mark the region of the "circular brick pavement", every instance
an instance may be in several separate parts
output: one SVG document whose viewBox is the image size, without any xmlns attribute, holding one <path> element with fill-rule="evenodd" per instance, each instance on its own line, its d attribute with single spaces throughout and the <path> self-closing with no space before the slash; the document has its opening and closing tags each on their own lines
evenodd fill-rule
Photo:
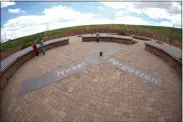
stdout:
<svg viewBox="0 0 183 122">
<path fill-rule="evenodd" d="M 1 107 L 1 119 L 4 121 L 53 121 L 100 121 L 113 121 L 158 122 L 181 122 L 181 80 L 174 69 L 166 62 L 152 54 L 146 51 L 145 52 L 143 41 L 137 40 L 139 43 L 132 45 L 128 45 L 120 44 L 121 50 L 112 55 L 115 59 L 122 60 L 128 64 L 136 67 L 145 71 L 151 72 L 161 78 L 164 82 L 164 87 L 162 88 L 144 83 L 143 81 L 138 79 L 134 76 L 124 72 L 122 72 L 118 69 L 108 64 L 99 63 L 65 79 L 54 83 L 51 85 L 37 90 L 22 96 L 18 96 L 20 88 L 21 82 L 23 80 L 36 77 L 44 73 L 49 71 L 58 66 L 63 66 L 77 60 L 85 58 L 92 54 L 89 49 L 94 42 L 82 43 L 80 37 L 72 37 L 70 40 L 70 44 L 66 46 L 55 48 L 47 52 L 45 56 L 36 57 L 29 61 L 19 68 L 6 85 L 2 92 Z"/>
</svg>

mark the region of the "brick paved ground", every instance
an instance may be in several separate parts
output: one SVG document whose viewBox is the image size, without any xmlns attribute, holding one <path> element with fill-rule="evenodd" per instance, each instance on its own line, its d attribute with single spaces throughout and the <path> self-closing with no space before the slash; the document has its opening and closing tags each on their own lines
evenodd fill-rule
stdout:
<svg viewBox="0 0 183 122">
<path fill-rule="evenodd" d="M 150 53 L 145 51 L 143 42 L 141 41 L 134 45 L 125 45 L 121 44 L 121 50 L 117 53 L 113 54 L 114 58 L 125 61 L 127 63 L 152 73 L 160 77 L 164 82 L 164 89 L 151 85 L 145 84 L 143 81 L 136 79 L 136 77 L 123 72 L 109 64 L 97 64 L 72 76 L 48 86 L 32 92 L 23 96 L 18 96 L 21 80 L 35 77 L 45 72 L 49 71 L 53 68 L 58 66 L 67 64 L 76 60 L 81 59 L 90 55 L 88 49 L 92 43 L 82 43 L 80 38 L 72 37 L 68 46 L 60 47 L 48 51 L 46 55 L 34 58 L 22 66 L 10 80 L 2 92 L 1 109 L 1 118 L 4 121 L 31 121 L 43 121 L 47 122 L 66 121 L 80 122 L 85 121 L 89 122 L 94 121 L 107 121 L 142 122 L 181 122 L 181 80 L 174 69 L 161 59 Z"/>
</svg>

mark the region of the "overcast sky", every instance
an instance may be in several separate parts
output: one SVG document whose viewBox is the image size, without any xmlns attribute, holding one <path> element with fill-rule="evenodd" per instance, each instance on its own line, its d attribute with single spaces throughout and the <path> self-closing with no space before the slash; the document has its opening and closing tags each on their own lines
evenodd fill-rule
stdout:
<svg viewBox="0 0 183 122">
<path fill-rule="evenodd" d="M 1 40 L 6 41 L 3 39 L 13 39 L 36 33 L 41 32 L 46 30 L 46 28 L 53 29 L 59 28 L 79 25 L 96 24 L 112 24 L 110 23 L 123 24 L 148 25 L 175 27 L 181 28 L 181 2 L 1 2 Z"/>
</svg>

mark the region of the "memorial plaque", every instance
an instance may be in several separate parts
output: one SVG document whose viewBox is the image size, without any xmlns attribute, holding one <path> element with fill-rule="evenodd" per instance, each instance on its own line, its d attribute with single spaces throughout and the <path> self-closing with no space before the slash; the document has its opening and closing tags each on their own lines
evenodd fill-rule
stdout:
<svg viewBox="0 0 183 122">
<path fill-rule="evenodd" d="M 22 95 L 38 89 L 52 84 L 53 83 L 63 79 L 72 75 L 90 66 L 90 65 L 95 63 L 98 59 L 96 55 L 92 55 L 85 59 L 77 61 L 71 64 L 65 65 L 67 66 L 59 67 L 55 68 L 50 72 L 45 73 L 36 78 L 30 79 L 32 80 L 27 80 L 23 81 L 20 91 L 20 95 Z"/>
<path fill-rule="evenodd" d="M 50 85 L 58 80 L 56 78 L 53 74 L 53 72 L 48 72 L 43 74 L 39 77 L 38 84 L 38 88 L 44 87 Z"/>
<path fill-rule="evenodd" d="M 126 72 L 132 75 L 135 75 L 136 77 L 141 79 L 144 80 L 145 83 L 149 83 L 160 87 L 163 87 L 163 83 L 160 78 L 159 78 L 156 76 L 155 76 L 152 74 L 137 68 L 130 66 L 127 64 L 121 61 L 111 58 L 110 57 L 107 61 L 107 63 L 109 63 L 119 68 L 121 71 Z"/>
<path fill-rule="evenodd" d="M 22 95 L 28 93 L 37 89 L 38 89 L 38 83 L 39 77 L 38 77 L 36 78 L 35 78 L 27 80 L 22 81 L 22 84 L 20 90 L 20 95 Z"/>
</svg>

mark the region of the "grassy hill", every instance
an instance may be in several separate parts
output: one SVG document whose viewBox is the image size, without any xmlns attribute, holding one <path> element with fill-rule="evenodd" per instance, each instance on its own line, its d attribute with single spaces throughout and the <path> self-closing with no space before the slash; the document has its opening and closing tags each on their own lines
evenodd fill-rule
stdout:
<svg viewBox="0 0 183 122">
<path fill-rule="evenodd" d="M 46 32 L 46 36 L 49 37 L 49 36 L 53 36 L 66 32 L 70 32 L 73 30 L 81 30 L 86 29 L 84 30 L 91 29 L 99 29 L 104 28 L 102 29 L 109 28 L 116 29 L 123 30 L 121 29 L 130 30 L 146 32 L 153 32 L 158 33 L 168 38 L 170 38 L 171 32 L 172 27 L 168 27 L 152 26 L 136 25 L 132 25 L 116 24 L 112 24 L 114 25 L 108 24 L 104 24 L 102 25 L 91 25 L 79 26 L 64 28 L 59 29 L 51 30 L 47 32 Z M 7 41 L 9 42 L 1 43 L 1 53 L 9 51 L 15 48 L 19 48 L 22 49 L 26 47 L 31 45 L 33 40 L 37 40 L 40 37 L 44 37 L 45 35 L 44 31 L 36 34 L 23 37 L 12 40 Z M 181 46 L 182 42 L 182 29 L 180 29 L 174 28 L 173 43 L 175 42 L 180 44 Z"/>
</svg>

